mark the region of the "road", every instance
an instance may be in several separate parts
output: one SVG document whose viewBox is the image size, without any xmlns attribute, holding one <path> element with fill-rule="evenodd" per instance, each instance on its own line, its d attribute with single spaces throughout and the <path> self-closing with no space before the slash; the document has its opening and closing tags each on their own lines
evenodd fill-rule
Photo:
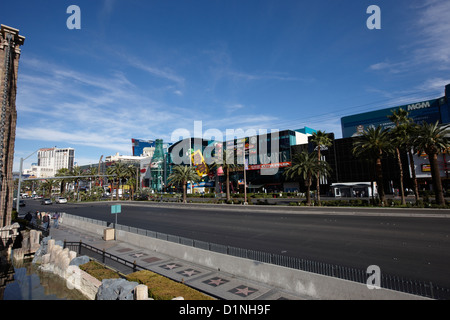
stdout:
<svg viewBox="0 0 450 320">
<path fill-rule="evenodd" d="M 370 208 L 319 208 L 268 206 L 187 205 L 162 203 L 122 202 L 122 211 L 117 218 L 119 224 L 226 245 L 284 255 L 340 265 L 365 269 L 370 265 L 378 265 L 384 273 L 425 281 L 430 281 L 450 289 L 450 210 Z M 114 222 L 115 217 L 110 213 L 110 202 L 42 206 L 37 200 L 26 200 L 27 206 L 21 209 L 22 214 L 27 211 L 60 211 L 110 222 Z"/>
</svg>

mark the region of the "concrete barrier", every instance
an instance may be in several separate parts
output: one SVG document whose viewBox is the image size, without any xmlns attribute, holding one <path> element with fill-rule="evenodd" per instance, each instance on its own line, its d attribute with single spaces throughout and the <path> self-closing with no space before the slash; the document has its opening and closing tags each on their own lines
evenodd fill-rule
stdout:
<svg viewBox="0 0 450 320">
<path fill-rule="evenodd" d="M 420 300 L 428 298 L 386 289 L 370 289 L 364 284 L 303 271 L 232 256 L 192 247 L 121 230 L 117 230 L 116 234 L 117 240 L 173 257 L 182 260 L 200 265 L 237 276 L 263 283 L 315 299 L 322 300 Z M 102 237 L 105 227 L 97 225 L 68 216 L 65 216 L 63 221 L 66 225 L 93 232 Z"/>
</svg>

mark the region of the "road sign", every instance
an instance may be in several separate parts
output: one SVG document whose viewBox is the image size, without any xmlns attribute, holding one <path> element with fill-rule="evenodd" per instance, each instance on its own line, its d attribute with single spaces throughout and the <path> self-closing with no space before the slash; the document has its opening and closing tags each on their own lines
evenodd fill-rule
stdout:
<svg viewBox="0 0 450 320">
<path fill-rule="evenodd" d="M 116 229 L 117 223 L 117 217 L 118 213 L 121 213 L 121 205 L 112 205 L 111 208 L 111 214 L 115 214 L 115 220 L 114 229 Z M 115 241 L 116 239 L 116 230 L 115 232 Z"/>
<path fill-rule="evenodd" d="M 111 208 L 111 214 L 114 214 L 121 213 L 121 205 L 112 205 Z"/>
</svg>

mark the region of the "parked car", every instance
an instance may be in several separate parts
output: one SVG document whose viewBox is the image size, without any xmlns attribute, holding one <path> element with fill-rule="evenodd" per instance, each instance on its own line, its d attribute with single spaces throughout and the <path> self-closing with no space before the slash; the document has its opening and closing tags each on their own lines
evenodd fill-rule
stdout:
<svg viewBox="0 0 450 320">
<path fill-rule="evenodd" d="M 55 202 L 59 204 L 63 204 L 67 203 L 67 199 L 63 197 L 60 197 L 56 198 Z"/>
<path fill-rule="evenodd" d="M 51 199 L 43 199 L 41 202 L 42 205 L 51 205 L 53 204 Z"/>
</svg>

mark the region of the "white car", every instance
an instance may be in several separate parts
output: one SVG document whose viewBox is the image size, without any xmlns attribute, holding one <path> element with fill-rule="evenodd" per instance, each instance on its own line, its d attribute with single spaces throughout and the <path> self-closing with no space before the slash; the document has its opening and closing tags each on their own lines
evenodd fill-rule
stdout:
<svg viewBox="0 0 450 320">
<path fill-rule="evenodd" d="M 52 205 L 52 203 L 51 199 L 43 199 L 41 202 L 42 205 Z"/>
<path fill-rule="evenodd" d="M 55 202 L 60 204 L 64 204 L 67 203 L 67 199 L 63 197 L 60 197 L 56 198 Z"/>
</svg>

